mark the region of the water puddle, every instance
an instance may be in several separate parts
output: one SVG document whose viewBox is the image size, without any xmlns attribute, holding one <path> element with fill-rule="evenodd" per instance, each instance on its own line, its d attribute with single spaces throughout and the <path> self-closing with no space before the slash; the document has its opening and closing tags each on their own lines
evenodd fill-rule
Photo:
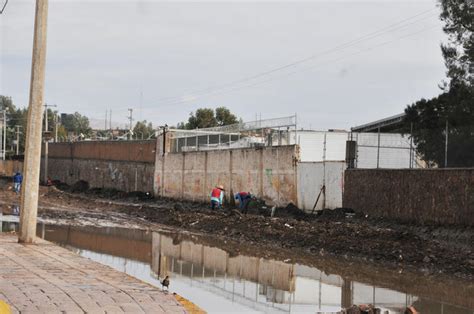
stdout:
<svg viewBox="0 0 474 314">
<path fill-rule="evenodd" d="M 38 224 L 38 236 L 66 247 L 85 257 L 109 266 L 161 288 L 159 277 L 171 276 L 170 291 L 182 295 L 210 313 L 236 312 L 261 313 L 305 313 L 336 312 L 353 304 L 373 304 L 384 313 L 402 313 L 408 305 L 413 305 L 422 313 L 447 313 L 472 314 L 474 309 L 474 283 L 459 280 L 443 279 L 355 265 L 344 261 L 334 262 L 315 256 L 316 267 L 296 262 L 294 256 L 290 261 L 259 257 L 236 252 L 223 242 L 214 242 L 206 238 L 190 234 L 178 234 L 162 231 L 158 232 L 143 230 L 108 227 L 82 227 Z M 10 216 L 0 216 L 0 231 L 7 232 L 17 230 L 18 222 Z"/>
</svg>

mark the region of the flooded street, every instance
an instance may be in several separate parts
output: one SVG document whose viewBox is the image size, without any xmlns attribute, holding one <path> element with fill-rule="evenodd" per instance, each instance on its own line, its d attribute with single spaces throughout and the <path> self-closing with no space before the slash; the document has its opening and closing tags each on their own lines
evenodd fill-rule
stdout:
<svg viewBox="0 0 474 314">
<path fill-rule="evenodd" d="M 385 313 L 402 313 L 407 306 L 412 304 L 422 313 L 472 313 L 474 309 L 474 287 L 472 283 L 460 280 L 442 279 L 381 269 L 365 268 L 342 261 L 335 262 L 319 256 L 314 256 L 314 261 L 299 261 L 297 256 L 288 256 L 282 260 L 252 256 L 248 248 L 244 250 L 222 241 L 187 233 L 178 233 L 109 227 L 50 225 L 39 223 L 38 236 L 68 248 L 83 256 L 114 268 L 156 286 L 161 287 L 159 279 L 170 275 L 170 292 L 176 292 L 210 313 L 235 312 L 270 313 L 297 313 L 336 312 L 353 304 L 373 304 Z M 3 232 L 14 231 L 18 226 L 14 216 L 3 216 L 1 226 Z M 322 267 L 313 267 L 315 262 Z"/>
</svg>

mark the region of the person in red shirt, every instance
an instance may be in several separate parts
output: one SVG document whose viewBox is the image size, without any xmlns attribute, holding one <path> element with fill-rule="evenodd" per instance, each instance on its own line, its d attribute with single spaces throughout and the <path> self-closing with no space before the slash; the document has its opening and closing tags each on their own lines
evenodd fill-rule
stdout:
<svg viewBox="0 0 474 314">
<path fill-rule="evenodd" d="M 211 209 L 220 208 L 222 207 L 224 195 L 224 189 L 222 185 L 217 185 L 211 192 Z"/>
</svg>

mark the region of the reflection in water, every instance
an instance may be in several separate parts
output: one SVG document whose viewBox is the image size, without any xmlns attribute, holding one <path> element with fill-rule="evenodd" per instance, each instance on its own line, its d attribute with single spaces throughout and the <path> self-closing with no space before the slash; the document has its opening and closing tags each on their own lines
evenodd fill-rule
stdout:
<svg viewBox="0 0 474 314">
<path fill-rule="evenodd" d="M 297 264 L 290 264 L 279 261 L 241 255 L 233 256 L 221 249 L 194 243 L 190 241 L 182 241 L 177 244 L 173 244 L 173 238 L 159 233 L 153 233 L 152 240 L 152 271 L 162 277 L 168 275 L 172 278 L 187 280 L 189 284 L 212 292 L 231 300 L 260 311 L 307 312 L 323 311 L 324 312 L 339 311 L 343 305 L 348 306 L 352 304 L 374 304 L 381 309 L 396 313 L 401 311 L 418 299 L 412 295 L 346 280 L 337 275 L 328 275 L 315 268 Z"/>
<path fill-rule="evenodd" d="M 406 306 L 413 304 L 423 313 L 473 313 L 473 286 L 469 283 L 448 281 L 444 282 L 436 281 L 436 285 L 431 285 L 428 279 L 415 277 L 404 280 L 399 276 L 392 277 L 388 270 L 386 274 L 370 270 L 365 273 L 356 269 L 350 276 L 341 269 L 332 270 L 330 274 L 313 267 L 251 256 L 233 254 L 220 247 L 193 236 L 182 239 L 176 235 L 132 229 L 60 226 L 43 225 L 38 225 L 38 235 L 72 249 L 83 256 L 90 258 L 154 285 L 160 287 L 159 279 L 169 275 L 171 279 L 170 290 L 184 296 L 209 312 L 312 312 L 334 312 L 354 304 L 372 304 L 382 309 L 382 313 L 402 313 Z M 4 221 L 0 226 L 5 232 L 17 228 L 17 224 Z M 379 286 L 379 282 L 384 282 L 384 287 Z"/>
</svg>

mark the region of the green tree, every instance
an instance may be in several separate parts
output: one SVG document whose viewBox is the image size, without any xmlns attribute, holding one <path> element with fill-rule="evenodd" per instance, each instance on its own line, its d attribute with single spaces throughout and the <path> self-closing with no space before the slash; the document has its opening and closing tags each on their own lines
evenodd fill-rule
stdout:
<svg viewBox="0 0 474 314">
<path fill-rule="evenodd" d="M 61 123 L 68 132 L 72 132 L 76 134 L 77 135 L 83 134 L 85 136 L 90 136 L 92 133 L 92 129 L 89 124 L 89 119 L 85 116 L 84 116 L 77 112 L 73 113 L 75 114 L 69 114 L 65 115 L 61 121 Z"/>
<path fill-rule="evenodd" d="M 206 128 L 226 125 L 238 123 L 238 118 L 225 107 L 219 107 L 214 110 L 211 108 L 202 108 L 198 109 L 195 113 L 191 112 L 187 122 L 186 123 L 182 122 L 177 124 L 177 129 L 189 129 Z"/>
<path fill-rule="evenodd" d="M 0 95 L 0 111 L 6 110 L 7 129 L 6 144 L 6 153 L 11 155 L 16 153 L 16 140 L 17 136 L 16 132 L 19 130 L 19 153 L 22 154 L 24 153 L 25 142 L 25 138 L 27 122 L 27 108 L 17 108 L 14 104 L 11 98 L 6 96 Z M 17 127 L 18 125 L 19 129 Z"/>
<path fill-rule="evenodd" d="M 197 110 L 195 114 L 192 111 L 191 113 L 187 123 L 186 124 L 186 129 L 206 128 L 213 127 L 217 126 L 217 121 L 215 117 L 213 109 L 207 108 L 201 108 Z"/>
<path fill-rule="evenodd" d="M 59 124 L 58 124 L 57 128 L 59 129 L 57 130 L 58 136 L 58 141 L 66 141 L 68 138 L 68 133 L 66 129 L 63 125 Z"/>
<path fill-rule="evenodd" d="M 147 123 L 146 119 L 143 121 L 138 121 L 135 125 L 133 129 L 133 131 L 135 139 L 147 139 L 154 138 L 155 136 L 155 131 L 151 122 Z"/>
<path fill-rule="evenodd" d="M 443 30 L 448 36 L 448 43 L 442 44 L 441 47 L 447 69 L 447 75 L 451 80 L 451 85 L 455 85 L 460 83 L 472 86 L 474 86 L 474 4 L 473 0 L 440 0 L 441 18 L 445 23 Z"/>
<path fill-rule="evenodd" d="M 423 99 L 411 105 L 407 106 L 404 127 L 406 134 L 413 127 L 413 136 L 418 152 L 426 161 L 435 163 L 442 168 L 445 164 L 446 122 L 448 126 L 448 167 L 474 167 L 474 90 L 473 86 L 474 66 L 474 8 L 472 0 L 439 0 L 441 11 L 440 17 L 445 23 L 443 29 L 448 36 L 448 42 L 441 45 L 442 52 L 447 70 L 447 76 L 451 82 L 443 87 L 444 93 L 430 100 Z"/>
<path fill-rule="evenodd" d="M 219 107 L 215 109 L 215 114 L 217 122 L 219 126 L 235 124 L 238 123 L 238 119 L 235 115 L 231 113 L 229 109 L 225 107 Z"/>
<path fill-rule="evenodd" d="M 429 100 L 423 99 L 409 106 L 405 110 L 405 132 L 408 133 L 413 125 L 413 130 L 412 135 L 418 152 L 425 161 L 436 163 L 440 167 L 444 167 L 445 151 L 446 122 L 448 125 L 448 167 L 474 167 L 474 94 L 472 88 L 462 84 L 453 87 L 449 91 Z"/>
</svg>

